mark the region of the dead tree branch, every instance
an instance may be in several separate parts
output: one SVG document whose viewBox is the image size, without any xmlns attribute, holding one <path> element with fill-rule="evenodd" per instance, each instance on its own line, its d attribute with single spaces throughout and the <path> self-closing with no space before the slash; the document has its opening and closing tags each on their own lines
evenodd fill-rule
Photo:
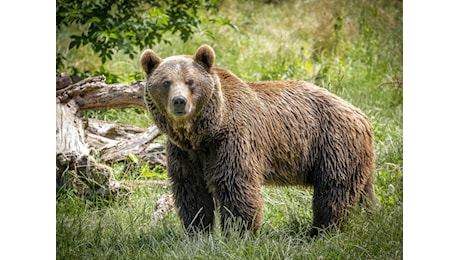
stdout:
<svg viewBox="0 0 460 260">
<path fill-rule="evenodd" d="M 146 129 L 133 126 L 121 125 L 87 118 L 83 116 L 82 110 L 91 110 L 121 108 L 136 108 L 145 109 L 143 98 L 144 87 L 145 83 L 140 80 L 129 85 L 119 84 L 106 84 L 104 76 L 85 79 L 72 85 L 69 75 L 62 73 L 56 73 L 56 176 L 57 188 L 64 186 L 70 186 L 80 194 L 86 196 L 118 194 L 129 192 L 129 188 L 115 180 L 111 168 L 105 165 L 115 161 L 124 161 L 129 154 L 135 154 L 152 166 L 159 165 L 165 166 L 166 162 L 163 144 L 152 142 L 161 134 L 158 128 L 154 125 Z"/>
</svg>

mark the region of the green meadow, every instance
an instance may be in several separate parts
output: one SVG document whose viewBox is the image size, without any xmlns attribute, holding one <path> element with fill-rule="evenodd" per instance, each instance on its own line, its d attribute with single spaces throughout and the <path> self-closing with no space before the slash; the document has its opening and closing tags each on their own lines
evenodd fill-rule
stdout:
<svg viewBox="0 0 460 260">
<path fill-rule="evenodd" d="M 376 160 L 375 187 L 378 203 L 369 214 L 356 207 L 342 228 L 322 234 L 312 241 L 307 235 L 312 223 L 312 188 L 264 186 L 264 224 L 258 236 L 223 236 L 218 229 L 211 235 L 187 236 L 175 211 L 171 211 L 159 222 L 152 221 L 156 200 L 163 194 L 170 194 L 169 186 L 158 185 L 142 185 L 142 180 L 160 179 L 165 177 L 165 171 L 159 169 L 157 173 L 146 176 L 141 172 L 143 165 L 113 165 L 116 177 L 121 181 L 139 180 L 141 184 L 133 187 L 133 192 L 128 198 L 108 200 L 83 200 L 70 191 L 61 190 L 56 193 L 56 259 L 403 259 L 403 72 L 402 1 L 325 0 L 295 1 L 225 1 L 220 2 L 218 11 L 200 14 L 209 18 L 224 17 L 230 20 L 234 26 L 203 23 L 191 39 L 184 43 L 176 34 L 166 35 L 171 44 L 159 44 L 150 47 L 162 57 L 180 54 L 193 54 L 201 44 L 210 44 L 216 52 L 216 65 L 230 70 L 243 79 L 251 81 L 294 79 L 309 81 L 325 88 L 345 99 L 366 113 L 372 122 L 375 139 Z M 57 36 L 56 50 L 67 58 L 64 64 L 65 68 L 75 67 L 87 76 L 105 72 L 108 80 L 129 83 L 144 77 L 138 57 L 132 59 L 119 52 L 101 68 L 101 63 L 97 56 L 88 46 L 67 50 L 71 33 L 80 28 L 70 27 Z M 120 123 L 145 127 L 152 124 L 147 111 L 135 109 L 86 111 L 87 116 Z"/>
</svg>

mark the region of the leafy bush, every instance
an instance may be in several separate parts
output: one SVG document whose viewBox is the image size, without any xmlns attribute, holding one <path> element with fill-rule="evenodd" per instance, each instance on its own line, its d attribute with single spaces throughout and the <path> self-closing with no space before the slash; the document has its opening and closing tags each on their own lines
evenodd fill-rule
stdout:
<svg viewBox="0 0 460 260">
<path fill-rule="evenodd" d="M 104 0 L 98 1 L 58 0 L 56 6 L 56 26 L 57 34 L 67 30 L 69 26 L 76 25 L 81 29 L 71 35 L 68 49 L 77 49 L 81 46 L 89 45 L 93 51 L 97 53 L 103 65 L 107 60 L 111 60 L 116 51 L 121 51 L 126 54 L 132 59 L 138 55 L 139 50 L 161 42 L 171 44 L 165 35 L 179 33 L 181 40 L 186 42 L 195 33 L 204 18 L 199 16 L 198 10 L 217 10 L 217 0 L 194 0 L 188 1 L 166 0 L 159 1 L 145 0 Z M 56 58 L 56 65 L 58 69 L 63 69 L 64 54 L 58 52 Z M 228 20 L 222 19 L 211 19 L 207 21 L 222 24 L 230 24 Z"/>
</svg>

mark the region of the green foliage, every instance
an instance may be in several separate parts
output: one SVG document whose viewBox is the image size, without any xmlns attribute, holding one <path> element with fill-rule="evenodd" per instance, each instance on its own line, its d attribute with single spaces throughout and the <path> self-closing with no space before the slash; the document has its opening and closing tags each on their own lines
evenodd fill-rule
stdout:
<svg viewBox="0 0 460 260">
<path fill-rule="evenodd" d="M 166 169 L 165 169 L 159 165 L 155 166 L 156 167 L 152 170 L 150 170 L 150 167 L 148 162 L 140 169 L 141 176 L 148 178 L 154 179 L 165 180 L 167 179 L 167 173 Z"/>
<path fill-rule="evenodd" d="M 134 125 L 140 127 L 149 127 L 152 123 L 151 117 L 148 111 L 137 108 L 126 108 L 124 109 L 119 109 L 97 110 L 90 110 L 84 111 L 85 116 L 90 118 L 122 124 L 127 125 Z"/>
<path fill-rule="evenodd" d="M 144 162 L 138 155 L 128 154 L 126 162 L 113 163 L 112 167 L 114 170 L 114 175 L 116 179 L 121 180 L 167 180 L 167 171 L 162 166 L 158 165 L 152 167 L 149 162 Z"/>
<path fill-rule="evenodd" d="M 72 25 L 78 25 L 83 29 L 70 35 L 70 42 L 67 49 L 76 49 L 84 45 L 90 45 L 92 49 L 100 58 L 103 64 L 112 59 L 114 55 L 118 50 L 128 55 L 133 60 L 140 50 L 161 42 L 172 44 L 164 35 L 179 33 L 181 41 L 188 41 L 197 30 L 203 19 L 197 12 L 202 9 L 206 11 L 217 10 L 217 0 L 199 0 L 187 1 L 165 0 L 161 1 L 143 0 L 128 1 L 124 0 L 111 1 L 105 0 L 96 1 L 58 0 L 56 6 L 56 29 L 58 35 Z M 57 68 L 63 68 L 64 55 L 58 52 L 56 59 Z M 210 21 L 222 24 L 229 24 L 228 20 L 222 19 L 211 19 Z"/>
<path fill-rule="evenodd" d="M 176 213 L 169 213 L 160 222 L 152 223 L 152 215 L 158 195 L 170 192 L 168 188 L 160 186 L 136 188 L 129 201 L 112 201 L 109 205 L 96 207 L 87 204 L 71 194 L 63 194 L 56 203 L 56 259 L 92 258 L 105 259 L 402 259 L 402 208 L 400 204 L 393 206 L 391 211 L 386 207 L 377 207 L 371 214 L 359 211 L 355 212 L 341 230 L 335 230 L 321 235 L 316 240 L 311 240 L 306 236 L 311 218 L 308 202 L 311 198 L 309 192 L 288 188 L 264 188 L 264 198 L 267 202 L 265 212 L 265 224 L 257 237 L 247 234 L 241 237 L 232 233 L 227 237 L 223 236 L 218 227 L 212 235 L 200 234 L 193 236 L 186 235 Z M 278 209 L 281 214 L 272 214 Z"/>
<path fill-rule="evenodd" d="M 261 80 L 285 80 L 294 78 L 298 75 L 300 75 L 304 73 L 311 68 L 312 65 L 311 62 L 307 61 L 306 53 L 303 47 L 300 50 L 299 56 L 293 61 L 284 57 L 281 55 L 275 59 L 277 61 L 269 64 L 261 69 L 262 75 Z"/>
</svg>

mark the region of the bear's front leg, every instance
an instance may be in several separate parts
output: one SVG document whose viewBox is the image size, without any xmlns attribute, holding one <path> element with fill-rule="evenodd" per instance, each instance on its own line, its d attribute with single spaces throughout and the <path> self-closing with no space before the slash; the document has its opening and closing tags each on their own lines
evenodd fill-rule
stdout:
<svg viewBox="0 0 460 260">
<path fill-rule="evenodd" d="M 252 156 L 244 156 L 243 151 L 250 150 L 239 148 L 237 143 L 230 146 L 238 151 L 232 150 L 225 145 L 221 145 L 216 160 L 216 166 L 208 169 L 210 175 L 208 180 L 213 180 L 212 183 L 215 197 L 219 203 L 219 209 L 223 234 L 228 235 L 231 229 L 240 233 L 251 229 L 254 235 L 261 226 L 263 210 L 263 201 L 261 193 L 262 180 L 261 179 L 262 174 L 258 170 L 258 165 L 255 161 L 251 161 Z"/>
<path fill-rule="evenodd" d="M 208 232 L 212 230 L 214 218 L 214 204 L 212 195 L 208 190 L 203 175 L 201 164 L 199 161 L 191 157 L 187 152 L 183 151 L 172 143 L 168 142 L 167 146 L 168 160 L 168 173 L 172 186 L 172 190 L 179 216 L 183 222 L 185 229 L 192 232 L 204 231 Z"/>
<path fill-rule="evenodd" d="M 236 183 L 231 180 L 227 180 L 220 184 L 216 190 L 217 195 L 216 195 L 219 202 L 222 228 L 223 232 L 227 235 L 230 230 L 238 231 L 241 235 L 245 231 L 252 230 L 254 234 L 257 232 L 261 225 L 262 219 L 262 213 L 263 203 L 259 188 L 253 187 L 247 187 L 246 184 Z"/>
</svg>

